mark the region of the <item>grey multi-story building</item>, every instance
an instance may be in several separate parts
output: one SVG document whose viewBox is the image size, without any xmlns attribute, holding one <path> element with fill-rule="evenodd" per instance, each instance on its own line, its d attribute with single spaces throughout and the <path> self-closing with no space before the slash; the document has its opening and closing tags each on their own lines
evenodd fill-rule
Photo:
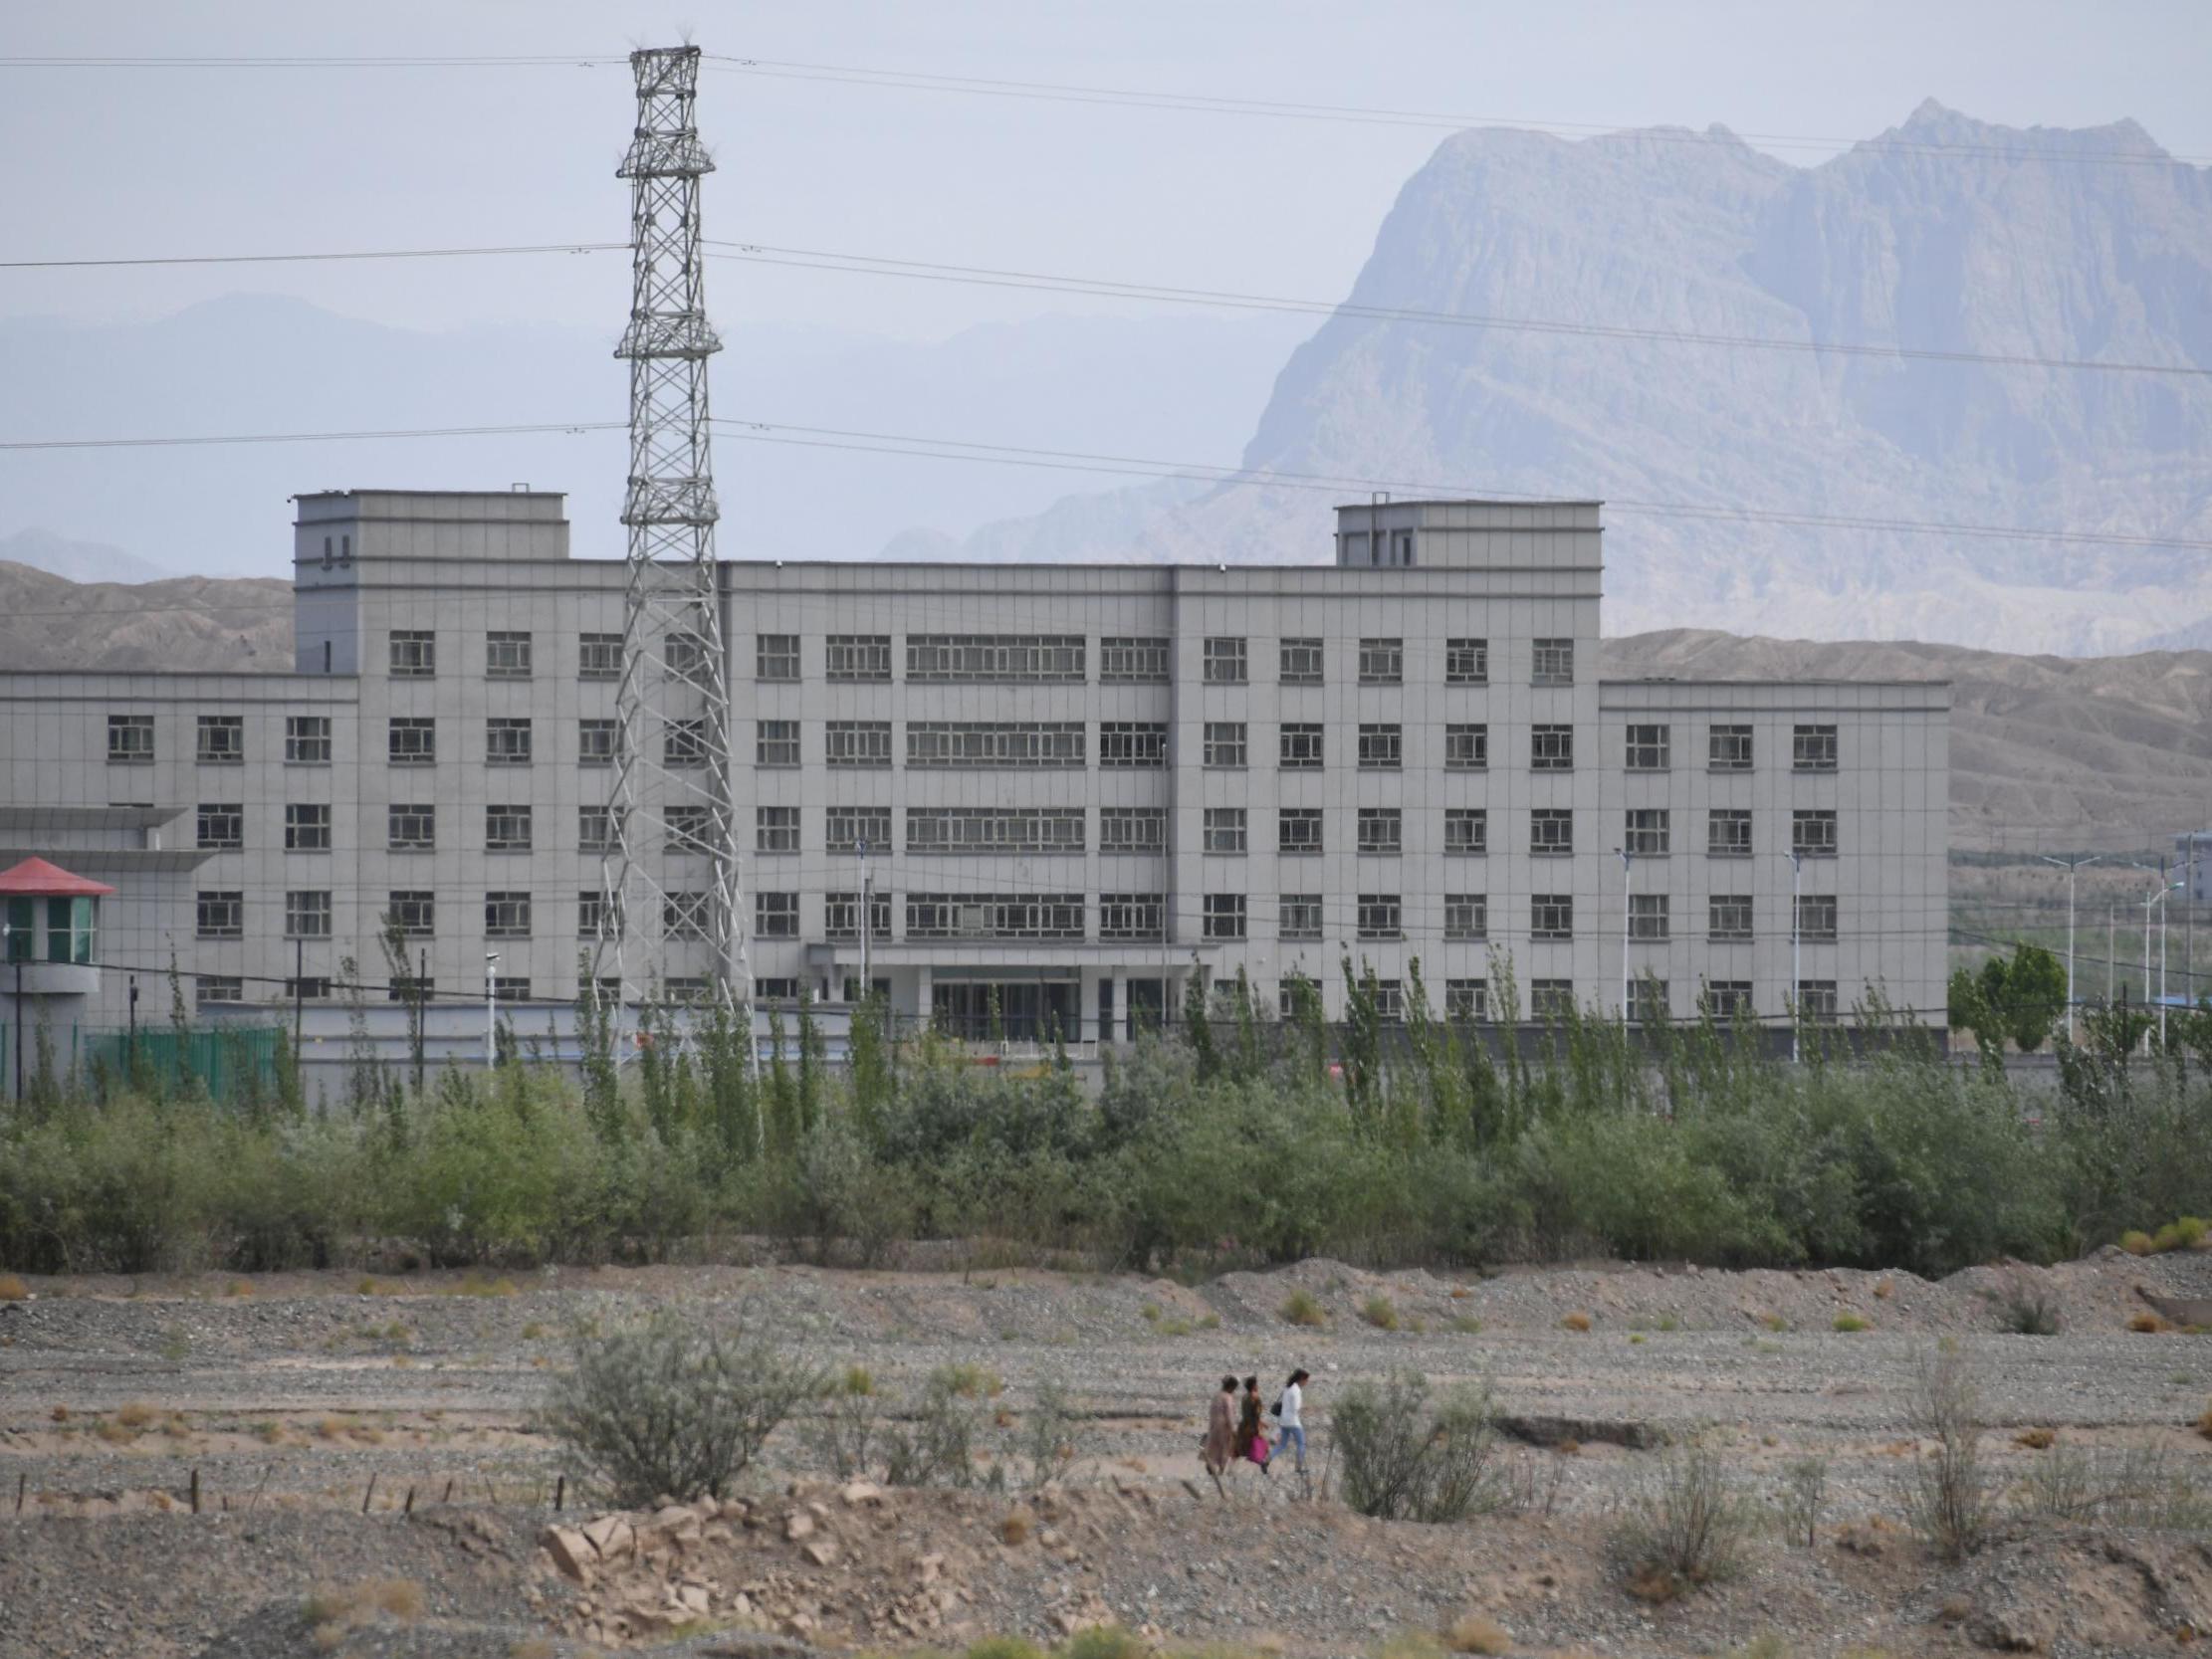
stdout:
<svg viewBox="0 0 2212 1659">
<path fill-rule="evenodd" d="M 1270 1010 L 1301 975 L 1340 1013 L 1346 960 L 1374 968 L 1388 1006 L 1421 975 L 1437 1013 L 1496 1018 L 1509 971 L 1521 1016 L 1567 998 L 1642 1020 L 1723 1010 L 1845 1012 L 1873 992 L 1906 1016 L 1941 1024 L 1946 940 L 1947 686 L 1931 683 L 1603 680 L 1599 505 L 1412 502 L 1341 509 L 1334 563 L 1252 567 L 726 560 L 720 572 L 748 963 L 763 997 L 853 997 L 864 967 L 900 1015 L 1096 1040 L 1178 1006 L 1191 980 L 1246 983 Z M 119 1019 L 115 968 L 178 970 L 202 1003 L 313 999 L 344 973 L 393 978 L 376 938 L 390 916 L 440 1002 L 498 997 L 553 1004 L 575 999 L 598 922 L 623 619 L 623 564 L 571 557 L 559 495 L 359 491 L 298 498 L 293 674 L 0 673 L 0 866 L 31 852 L 111 885 L 101 949 L 110 966 L 82 1017 Z M 626 995 L 699 986 L 709 947 L 674 943 L 668 960 L 627 963 Z M 661 882 L 683 888 L 680 851 Z"/>
</svg>

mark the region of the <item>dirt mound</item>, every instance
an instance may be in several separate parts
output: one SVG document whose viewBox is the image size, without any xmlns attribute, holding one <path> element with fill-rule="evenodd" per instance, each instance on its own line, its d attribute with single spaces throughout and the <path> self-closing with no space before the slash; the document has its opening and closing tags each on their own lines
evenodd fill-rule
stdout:
<svg viewBox="0 0 2212 1659">
<path fill-rule="evenodd" d="M 1939 1600 L 1936 1620 L 1957 1625 L 1975 1644 L 1998 1651 L 2043 1652 L 2078 1650 L 2124 1652 L 2168 1651 L 2212 1632 L 2212 1542 L 2173 1536 L 2084 1532 L 2015 1537 L 1929 1588 Z"/>
</svg>

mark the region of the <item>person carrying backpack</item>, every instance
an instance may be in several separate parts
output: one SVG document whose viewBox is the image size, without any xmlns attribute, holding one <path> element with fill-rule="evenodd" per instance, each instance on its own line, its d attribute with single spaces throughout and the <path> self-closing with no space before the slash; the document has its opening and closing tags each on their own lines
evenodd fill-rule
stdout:
<svg viewBox="0 0 2212 1659">
<path fill-rule="evenodd" d="M 1302 1422 L 1303 1384 L 1310 1379 L 1307 1371 L 1301 1368 L 1291 1373 L 1273 1407 L 1278 1426 L 1278 1434 L 1274 1449 L 1278 1454 L 1288 1447 L 1295 1447 L 1295 1467 L 1302 1476 L 1306 1469 L 1306 1437 Z"/>
</svg>

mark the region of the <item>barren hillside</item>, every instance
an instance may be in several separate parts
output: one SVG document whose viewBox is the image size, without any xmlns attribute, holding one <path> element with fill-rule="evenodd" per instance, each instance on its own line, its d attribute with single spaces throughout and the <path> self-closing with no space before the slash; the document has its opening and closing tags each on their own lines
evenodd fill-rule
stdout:
<svg viewBox="0 0 2212 1659">
<path fill-rule="evenodd" d="M 289 672 L 293 666 L 291 584 L 283 580 L 186 577 L 143 583 L 105 582 L 81 583 L 18 563 L 0 560 L 0 666 L 12 670 L 73 669 L 262 672 Z"/>
</svg>

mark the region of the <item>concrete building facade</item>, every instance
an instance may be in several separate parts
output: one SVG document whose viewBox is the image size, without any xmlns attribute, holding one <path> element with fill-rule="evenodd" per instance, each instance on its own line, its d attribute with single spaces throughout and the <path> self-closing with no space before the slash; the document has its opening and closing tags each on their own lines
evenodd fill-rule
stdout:
<svg viewBox="0 0 2212 1659">
<path fill-rule="evenodd" d="M 1179 1004 L 1189 980 L 1247 983 L 1269 1009 L 1301 974 L 1341 1013 L 1345 959 L 1374 966 L 1388 1004 L 1422 975 L 1436 1012 L 1495 1018 L 1509 970 L 1520 1015 L 1564 998 L 1641 1018 L 1694 1018 L 1704 997 L 1778 1022 L 1793 1004 L 1844 1015 L 1870 995 L 1940 1025 L 1946 950 L 1947 687 L 1939 684 L 1610 681 L 1601 678 L 1602 527 L 1597 503 L 1425 502 L 1341 509 L 1334 563 L 1191 567 L 726 561 L 720 571 L 751 968 L 764 995 L 845 999 L 868 971 L 902 1016 L 1096 1041 Z M 0 674 L 0 862 L 38 852 L 114 887 L 103 935 L 111 962 L 158 973 L 172 958 L 203 1006 L 321 999 L 347 959 L 381 988 L 393 978 L 376 936 L 392 915 L 440 1004 L 495 994 L 521 1004 L 572 1002 L 596 921 L 622 624 L 621 562 L 571 558 L 560 496 L 353 491 L 298 499 L 294 674 Z M 702 959 L 629 964 L 631 998 L 653 977 L 684 992 L 706 971 Z M 112 971 L 84 1017 L 120 1023 Z"/>
</svg>

